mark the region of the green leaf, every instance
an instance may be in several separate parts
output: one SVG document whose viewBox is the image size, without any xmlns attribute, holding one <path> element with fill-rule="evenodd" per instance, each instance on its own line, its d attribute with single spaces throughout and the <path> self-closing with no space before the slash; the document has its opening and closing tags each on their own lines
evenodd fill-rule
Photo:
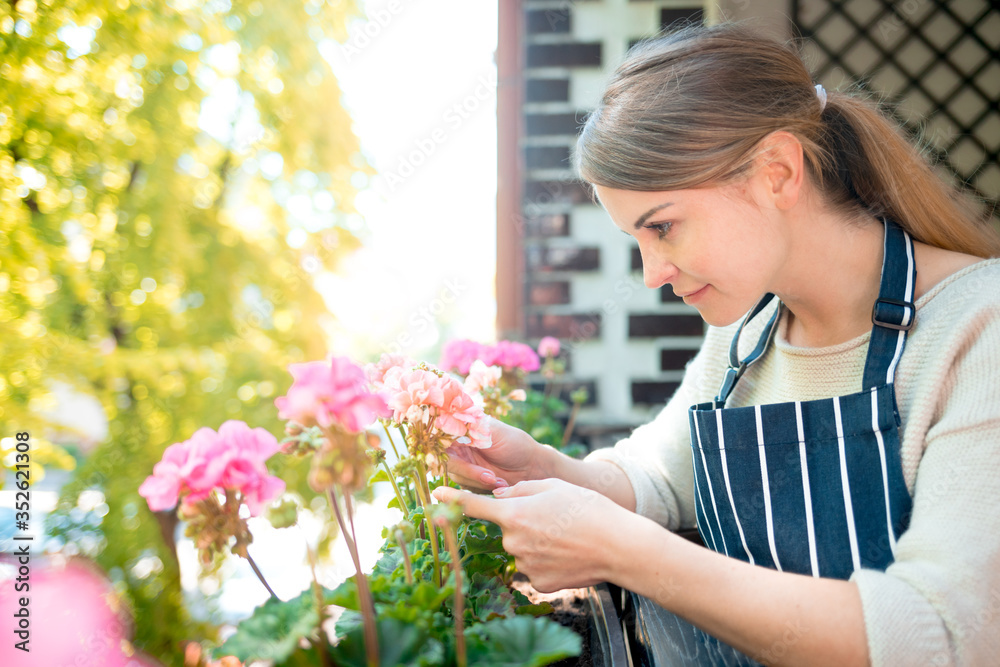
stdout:
<svg viewBox="0 0 1000 667">
<path fill-rule="evenodd" d="M 322 665 L 321 658 L 319 654 L 314 646 L 310 646 L 308 649 L 298 648 L 287 658 L 284 661 L 276 662 L 274 667 L 315 667 L 318 665 Z"/>
<path fill-rule="evenodd" d="M 388 547 L 383 551 L 383 555 L 376 562 L 373 569 L 372 576 L 391 576 L 398 568 L 402 568 L 403 557 L 402 550 L 398 547 Z"/>
<path fill-rule="evenodd" d="M 579 635 L 569 629 L 547 619 L 528 616 L 517 616 L 507 619 L 498 619 L 474 626 L 466 630 L 469 664 L 496 667 L 541 667 L 565 658 L 579 655 L 582 647 Z"/>
<path fill-rule="evenodd" d="M 384 469 L 377 469 L 377 471 L 369 478 L 368 483 L 369 486 L 377 482 L 389 482 L 390 480 Z"/>
<path fill-rule="evenodd" d="M 379 618 L 376 623 L 379 648 L 379 667 L 395 667 L 399 665 L 416 665 L 420 667 L 434 667 L 444 664 L 444 648 L 441 642 L 431 637 L 426 629 L 404 623 L 392 618 Z M 350 630 L 332 650 L 332 655 L 334 663 L 343 667 L 367 667 L 363 625 L 359 623 Z"/>
<path fill-rule="evenodd" d="M 478 519 L 469 522 L 463 537 L 462 551 L 463 555 L 488 554 L 502 554 L 506 553 L 503 548 L 502 541 L 503 536 L 499 525 L 488 521 Z"/>
<path fill-rule="evenodd" d="M 508 618 L 515 615 L 515 598 L 499 576 L 486 576 L 478 572 L 471 575 L 470 591 L 467 600 L 467 608 L 474 618 L 480 621 L 486 621 L 496 618 Z"/>
<path fill-rule="evenodd" d="M 527 615 L 537 617 L 548 615 L 554 613 L 554 608 L 549 602 L 543 602 L 536 604 L 531 604 L 521 605 L 515 608 L 515 613 L 518 615 Z"/>
<path fill-rule="evenodd" d="M 237 632 L 216 651 L 220 655 L 233 655 L 245 662 L 252 660 L 272 660 L 280 662 L 288 658 L 297 648 L 301 639 L 311 635 L 316 630 L 319 619 L 311 587 L 297 597 L 286 602 L 272 598 L 254 610 L 253 614 L 238 625 Z"/>
</svg>

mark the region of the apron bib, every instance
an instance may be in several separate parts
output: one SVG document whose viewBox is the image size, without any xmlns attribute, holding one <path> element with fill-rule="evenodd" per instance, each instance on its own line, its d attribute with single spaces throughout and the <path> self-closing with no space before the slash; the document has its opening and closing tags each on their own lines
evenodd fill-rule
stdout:
<svg viewBox="0 0 1000 667">
<path fill-rule="evenodd" d="M 913 301 L 915 270 L 912 239 L 894 223 L 885 220 L 885 246 L 879 296 L 872 311 L 873 327 L 864 371 L 862 392 L 819 400 L 727 408 L 726 401 L 743 372 L 766 352 L 773 338 L 782 307 L 779 303 L 752 352 L 741 361 L 736 350 L 742 328 L 771 302 L 774 295 L 767 294 L 744 319 L 731 344 L 729 368 L 716 400 L 689 408 L 694 474 L 695 505 L 699 532 L 707 548 L 750 563 L 793 573 L 847 580 L 859 568 L 885 570 L 894 560 L 896 541 L 908 525 L 912 502 L 904 481 L 900 460 L 899 419 L 893 387 L 894 372 L 916 313 Z M 634 617 L 633 663 L 661 667 L 686 665 L 709 666 L 755 665 L 759 663 L 642 596 L 630 594 L 626 614 Z"/>
</svg>

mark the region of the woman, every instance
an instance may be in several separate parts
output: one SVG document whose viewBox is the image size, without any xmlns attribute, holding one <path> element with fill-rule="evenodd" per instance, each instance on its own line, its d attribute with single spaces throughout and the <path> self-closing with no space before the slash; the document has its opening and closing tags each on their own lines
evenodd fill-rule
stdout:
<svg viewBox="0 0 1000 667">
<path fill-rule="evenodd" d="M 440 488 L 437 499 L 460 501 L 467 514 L 499 522 L 519 568 L 543 591 L 610 581 L 636 594 L 643 632 L 665 634 L 663 664 L 993 664 L 1000 652 L 1000 474 L 1000 384 L 992 379 L 1000 362 L 1000 259 L 1000 242 L 870 102 L 815 86 L 797 53 L 740 26 L 689 29 L 633 48 L 577 141 L 576 164 L 615 224 L 639 244 L 647 287 L 669 285 L 712 326 L 675 396 L 657 417 L 617 445 L 577 462 L 535 442 L 524 433 L 495 422 L 492 449 L 458 451 L 448 464 L 452 476 L 469 489 L 492 490 L 496 498 Z M 669 531 L 697 525 L 708 550 L 688 542 Z"/>
</svg>

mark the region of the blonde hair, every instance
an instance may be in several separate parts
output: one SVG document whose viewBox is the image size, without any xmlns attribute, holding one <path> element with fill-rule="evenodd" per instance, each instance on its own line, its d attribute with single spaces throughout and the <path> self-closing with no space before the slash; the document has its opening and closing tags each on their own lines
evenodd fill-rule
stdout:
<svg viewBox="0 0 1000 667">
<path fill-rule="evenodd" d="M 635 45 L 612 77 L 598 106 L 586 121 L 573 156 L 580 177 L 591 184 L 636 191 L 662 191 L 724 184 L 750 174 L 759 142 L 774 131 L 787 130 L 801 141 L 808 173 L 829 207 L 852 217 L 865 213 L 892 219 L 923 243 L 982 257 L 1000 256 L 1000 236 L 976 211 L 971 200 L 941 178 L 895 122 L 891 122 L 870 99 L 829 90 L 825 108 L 821 106 L 809 72 L 795 50 L 739 24 L 723 24 L 691 27 Z"/>
</svg>

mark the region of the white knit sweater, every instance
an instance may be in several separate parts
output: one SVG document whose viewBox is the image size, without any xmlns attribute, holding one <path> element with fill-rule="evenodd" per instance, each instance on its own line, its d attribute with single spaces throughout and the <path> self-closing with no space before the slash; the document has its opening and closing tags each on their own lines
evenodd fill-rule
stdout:
<svg viewBox="0 0 1000 667">
<path fill-rule="evenodd" d="M 872 665 L 1000 665 L 1000 259 L 982 261 L 945 279 L 917 300 L 917 317 L 896 372 L 896 396 L 901 419 L 901 455 L 904 478 L 914 500 L 910 526 L 897 543 L 896 560 L 885 572 L 863 569 L 851 576 L 861 592 Z M 737 325 L 710 329 L 700 352 L 689 365 L 680 388 L 658 416 L 612 448 L 598 450 L 587 458 L 611 461 L 623 469 L 634 488 L 638 512 L 672 529 L 696 526 L 687 409 L 692 405 L 712 400 L 719 388 L 728 360 L 728 348 Z M 796 348 L 786 341 L 783 320 L 770 351 L 741 378 L 726 405 L 732 407 L 831 397 L 860 392 L 870 333 L 843 344 L 822 348 Z M 768 314 L 764 313 L 747 326 L 741 338 L 741 357 L 753 346 Z"/>
</svg>

